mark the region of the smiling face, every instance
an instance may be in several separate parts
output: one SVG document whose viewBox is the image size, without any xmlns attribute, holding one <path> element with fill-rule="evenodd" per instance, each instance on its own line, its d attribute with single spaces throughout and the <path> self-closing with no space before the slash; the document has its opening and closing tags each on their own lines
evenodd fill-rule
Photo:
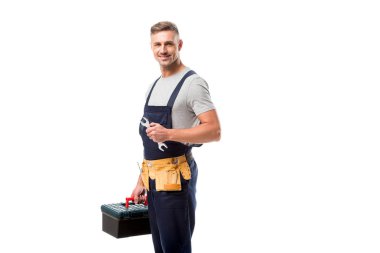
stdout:
<svg viewBox="0 0 380 253">
<path fill-rule="evenodd" d="M 182 41 L 177 33 L 169 30 L 170 31 L 162 31 L 152 34 L 151 35 L 151 45 L 152 51 L 156 60 L 157 60 L 160 65 L 161 69 L 169 70 L 177 67 L 180 63 L 179 51 L 181 50 L 183 42 Z"/>
</svg>

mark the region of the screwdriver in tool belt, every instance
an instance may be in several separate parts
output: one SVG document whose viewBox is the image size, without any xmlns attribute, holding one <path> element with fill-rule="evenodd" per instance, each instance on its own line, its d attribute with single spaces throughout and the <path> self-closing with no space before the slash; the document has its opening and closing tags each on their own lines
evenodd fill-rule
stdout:
<svg viewBox="0 0 380 253">
<path fill-rule="evenodd" d="M 138 168 L 140 172 L 141 175 L 142 171 L 142 170 L 139 164 L 139 162 L 137 162 Z"/>
</svg>

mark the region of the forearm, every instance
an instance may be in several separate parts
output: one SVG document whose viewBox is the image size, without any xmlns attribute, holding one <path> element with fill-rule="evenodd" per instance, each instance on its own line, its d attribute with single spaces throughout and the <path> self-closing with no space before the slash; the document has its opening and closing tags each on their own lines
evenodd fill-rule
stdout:
<svg viewBox="0 0 380 253">
<path fill-rule="evenodd" d="M 186 143 L 195 143 L 199 144 L 204 143 L 215 141 L 219 141 L 221 136 L 221 132 L 220 127 L 218 123 L 204 123 L 195 127 L 186 129 L 168 129 L 168 141 L 174 141 Z"/>
<path fill-rule="evenodd" d="M 184 129 L 172 129 L 166 128 L 157 123 L 150 123 L 150 127 L 146 131 L 149 138 L 155 142 L 175 141 L 178 142 L 200 144 L 209 142 L 214 141 L 219 141 L 221 137 L 221 130 L 219 121 L 215 110 L 211 110 L 201 114 L 197 116 L 201 123 L 196 127 Z"/>
<path fill-rule="evenodd" d="M 138 178 L 136 186 L 137 185 L 143 185 L 143 183 L 141 175 L 141 173 Z"/>
</svg>

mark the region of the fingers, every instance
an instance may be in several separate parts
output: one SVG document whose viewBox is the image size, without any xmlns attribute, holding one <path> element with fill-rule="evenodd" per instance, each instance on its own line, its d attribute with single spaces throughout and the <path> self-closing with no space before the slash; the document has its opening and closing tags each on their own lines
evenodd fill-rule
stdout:
<svg viewBox="0 0 380 253">
<path fill-rule="evenodd" d="M 163 142 L 167 140 L 166 128 L 157 123 L 153 123 L 150 123 L 150 127 L 146 129 L 147 136 L 153 141 L 156 142 Z"/>
<path fill-rule="evenodd" d="M 139 197 L 139 201 L 135 203 L 139 203 L 140 204 L 145 202 L 146 196 L 147 195 L 140 195 Z"/>
<path fill-rule="evenodd" d="M 134 203 L 137 204 L 144 203 L 146 198 L 146 196 L 143 192 L 142 195 L 135 195 L 133 196 L 134 200 Z"/>
<path fill-rule="evenodd" d="M 161 125 L 157 123 L 152 122 L 154 123 L 150 123 L 150 127 L 146 129 L 146 133 L 149 134 L 156 129 L 155 128 L 155 127 Z"/>
<path fill-rule="evenodd" d="M 147 134 L 147 135 L 151 140 L 156 141 L 156 137 L 157 131 L 156 133 L 155 129 L 149 128 L 146 130 Z"/>
<path fill-rule="evenodd" d="M 131 197 L 133 198 L 133 202 L 136 203 L 138 203 L 139 197 L 139 193 L 136 192 L 136 189 L 135 189 L 132 194 Z"/>
<path fill-rule="evenodd" d="M 144 203 L 146 198 L 146 194 L 145 196 L 146 191 L 145 188 L 141 187 L 136 187 L 132 194 L 131 195 L 132 199 L 133 198 L 134 203 L 138 204 L 139 203 Z"/>
<path fill-rule="evenodd" d="M 153 138 L 153 134 L 156 133 L 153 131 L 155 130 L 151 128 L 153 127 L 157 124 L 155 123 L 150 123 L 150 127 L 146 129 L 147 136 L 151 139 Z"/>
<path fill-rule="evenodd" d="M 147 196 L 148 195 L 143 195 L 142 202 L 140 202 L 144 204 L 146 202 Z"/>
</svg>

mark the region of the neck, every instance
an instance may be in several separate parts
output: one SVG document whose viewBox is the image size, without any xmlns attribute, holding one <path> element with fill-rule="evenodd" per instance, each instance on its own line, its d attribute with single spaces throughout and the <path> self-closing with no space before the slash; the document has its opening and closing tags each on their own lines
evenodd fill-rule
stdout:
<svg viewBox="0 0 380 253">
<path fill-rule="evenodd" d="M 172 65 L 165 67 L 166 66 L 161 66 L 161 69 L 162 77 L 168 77 L 177 73 L 181 71 L 185 68 L 185 65 L 179 59 L 172 64 Z"/>
</svg>

